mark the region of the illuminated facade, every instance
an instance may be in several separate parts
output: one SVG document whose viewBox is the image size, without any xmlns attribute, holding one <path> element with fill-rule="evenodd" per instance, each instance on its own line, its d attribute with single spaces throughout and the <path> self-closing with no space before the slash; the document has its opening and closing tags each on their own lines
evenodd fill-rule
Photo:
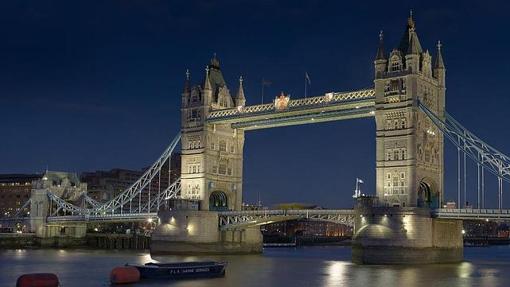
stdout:
<svg viewBox="0 0 510 287">
<path fill-rule="evenodd" d="M 0 217 L 7 217 L 12 216 L 17 213 L 26 201 L 30 198 L 32 187 L 32 182 L 41 179 L 43 175 L 37 174 L 4 174 L 0 176 Z M 28 205 L 25 210 L 25 212 L 29 211 Z"/>
<path fill-rule="evenodd" d="M 232 108 L 243 109 L 245 102 L 242 78 L 240 78 L 238 91 L 235 97 L 231 96 L 220 69 L 220 62 L 215 56 L 206 69 L 205 79 L 202 85 L 191 87 L 188 72 L 182 97 L 181 122 L 182 139 L 181 144 L 182 159 L 181 166 L 181 196 L 186 199 L 200 200 L 201 210 L 240 210 L 242 202 L 242 169 L 244 138 L 244 130 L 236 129 L 227 124 L 210 124 L 205 121 L 211 111 Z"/>
<path fill-rule="evenodd" d="M 444 140 L 442 134 L 418 107 L 418 100 L 423 103 L 439 117 L 444 118 L 445 108 L 445 67 L 441 56 L 440 43 L 438 43 L 434 65 L 428 50 L 423 51 L 417 35 L 414 21 L 410 15 L 405 32 L 398 48 L 394 49 L 388 54 L 384 52 L 382 31 L 380 35 L 380 43 L 374 63 L 375 67 L 376 123 L 377 132 L 376 139 L 377 144 L 376 159 L 377 195 L 386 205 L 397 206 L 440 207 L 443 196 L 443 187 L 444 167 L 443 160 Z"/>
</svg>

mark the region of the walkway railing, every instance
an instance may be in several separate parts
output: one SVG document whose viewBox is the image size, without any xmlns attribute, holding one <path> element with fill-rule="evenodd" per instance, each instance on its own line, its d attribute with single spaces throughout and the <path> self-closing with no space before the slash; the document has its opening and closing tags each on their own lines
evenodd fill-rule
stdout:
<svg viewBox="0 0 510 287">
<path fill-rule="evenodd" d="M 476 220 L 485 219 L 489 220 L 499 219 L 510 220 L 510 209 L 472 209 L 468 208 L 466 209 L 439 209 L 433 210 L 432 215 L 438 218 L 462 219 L 471 220 L 469 219 Z"/>
<path fill-rule="evenodd" d="M 337 92 L 327 93 L 322 96 L 289 100 L 286 110 L 293 110 L 307 108 L 313 108 L 318 106 L 331 105 L 342 103 L 347 103 L 351 101 L 373 99 L 375 99 L 375 93 L 373 89 L 362 90 L 349 92 Z M 248 106 L 241 108 L 233 108 L 220 110 L 211 112 L 208 117 L 208 120 L 225 119 L 235 117 L 245 117 L 260 114 L 264 114 L 268 112 L 278 112 L 278 111 L 273 103 L 269 104 L 265 104 Z"/>
</svg>

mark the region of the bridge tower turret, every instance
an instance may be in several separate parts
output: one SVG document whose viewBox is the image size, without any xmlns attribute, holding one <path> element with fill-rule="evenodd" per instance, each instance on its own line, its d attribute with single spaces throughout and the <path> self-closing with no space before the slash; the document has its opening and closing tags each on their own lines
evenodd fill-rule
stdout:
<svg viewBox="0 0 510 287">
<path fill-rule="evenodd" d="M 374 63 L 375 68 L 376 120 L 377 135 L 376 140 L 376 168 L 377 194 L 381 201 L 389 206 L 416 207 L 437 207 L 441 205 L 443 197 L 443 179 L 444 175 L 443 156 L 443 136 L 427 117 L 417 106 L 419 100 L 441 117 L 444 117 L 445 93 L 445 82 L 444 65 L 439 49 L 434 68 L 432 72 L 432 60 L 428 51 L 423 51 L 416 31 L 414 19 L 411 14 L 408 19 L 406 29 L 398 48 L 392 50 L 386 63 L 382 62 L 386 57 L 383 52 L 379 53 L 380 47 Z"/>
<path fill-rule="evenodd" d="M 183 93 L 183 101 L 181 111 L 181 131 L 182 135 L 181 146 L 182 155 L 181 166 L 181 196 L 186 199 L 200 200 L 200 210 L 240 210 L 242 201 L 242 168 L 244 137 L 244 131 L 233 129 L 228 125 L 207 124 L 206 118 L 211 111 L 231 108 L 240 103 L 244 104 L 244 94 L 241 81 L 240 91 L 235 100 L 231 95 L 223 76 L 218 58 L 214 56 L 207 67 L 203 84 L 188 88 L 188 92 Z M 189 86 L 189 75 L 185 84 Z"/>
</svg>

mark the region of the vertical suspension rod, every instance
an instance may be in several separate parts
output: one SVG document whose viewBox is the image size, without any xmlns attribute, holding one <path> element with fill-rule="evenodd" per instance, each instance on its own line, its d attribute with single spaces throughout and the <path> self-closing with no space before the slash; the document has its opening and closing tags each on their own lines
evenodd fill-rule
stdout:
<svg viewBox="0 0 510 287">
<path fill-rule="evenodd" d="M 482 165 L 481 172 L 481 194 L 482 204 L 482 208 L 485 208 L 485 192 L 484 175 L 484 168 Z M 482 163 L 483 161 L 483 155 L 482 157 Z"/>
<path fill-rule="evenodd" d="M 479 162 L 477 164 L 477 208 L 480 209 L 481 209 L 481 180 L 481 173 L 480 175 L 481 170 L 481 166 Z M 480 155 L 478 152 L 477 158 L 478 156 L 478 161 L 480 161 Z"/>
<path fill-rule="evenodd" d="M 463 142 L 463 188 L 464 204 L 464 208 L 466 208 L 468 204 L 467 195 L 467 179 L 466 156 L 466 143 L 464 139 Z"/>
<path fill-rule="evenodd" d="M 502 163 L 500 160 L 500 164 L 498 170 L 499 171 L 498 176 L 498 207 L 501 214 L 502 208 L 503 193 L 503 189 L 502 170 Z"/>
<path fill-rule="evenodd" d="M 461 151 L 459 147 L 458 148 L 458 154 L 457 152 L 458 157 L 457 164 L 458 164 L 457 169 L 457 185 L 458 183 L 457 190 L 457 208 L 461 208 Z M 460 139 L 459 140 L 460 142 Z"/>
<path fill-rule="evenodd" d="M 156 210 L 159 211 L 160 202 L 161 194 L 161 170 L 159 170 L 158 175 L 158 193 L 157 202 L 157 206 Z"/>
<path fill-rule="evenodd" d="M 151 191 L 152 179 L 149 183 L 148 188 L 148 211 L 146 212 L 150 213 L 151 207 Z"/>
</svg>

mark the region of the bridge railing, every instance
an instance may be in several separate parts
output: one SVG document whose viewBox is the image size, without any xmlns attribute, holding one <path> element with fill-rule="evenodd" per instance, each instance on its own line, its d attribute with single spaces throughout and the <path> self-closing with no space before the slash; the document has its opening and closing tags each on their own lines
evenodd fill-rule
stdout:
<svg viewBox="0 0 510 287">
<path fill-rule="evenodd" d="M 290 100 L 288 104 L 288 109 L 298 109 L 306 107 L 310 107 L 319 106 L 327 104 L 345 103 L 350 101 L 357 100 L 371 99 L 375 97 L 375 93 L 373 89 L 366 89 L 362 90 L 349 92 L 337 92 L 327 93 L 322 96 Z M 241 108 L 235 108 L 219 110 L 211 112 L 208 116 L 208 120 L 212 120 L 224 118 L 255 115 L 260 113 L 273 112 L 277 111 L 274 104 L 262 104 L 260 105 L 254 105 Z"/>
<path fill-rule="evenodd" d="M 474 219 L 501 219 L 510 220 L 510 210 L 506 209 L 475 209 L 468 208 L 464 209 L 437 209 L 432 211 L 432 215 L 439 218 L 448 218 L 467 219 L 465 220 Z"/>
<path fill-rule="evenodd" d="M 354 210 L 350 209 L 327 210 L 315 209 L 307 209 L 303 210 L 261 210 L 239 211 L 231 211 L 219 212 L 219 227 L 223 229 L 235 228 L 239 226 L 254 225 L 252 226 L 267 224 L 277 221 L 288 220 L 283 218 L 299 219 L 304 218 L 314 220 L 319 220 L 328 221 L 345 224 L 346 225 L 353 226 L 354 222 Z"/>
<path fill-rule="evenodd" d="M 85 221 L 83 222 L 92 221 L 113 221 L 122 219 L 123 220 L 134 220 L 138 221 L 142 220 L 146 220 L 150 218 L 156 218 L 158 213 L 142 213 L 120 214 L 102 214 L 80 215 L 53 216 L 49 216 L 47 219 L 48 222 L 68 222 Z"/>
</svg>

